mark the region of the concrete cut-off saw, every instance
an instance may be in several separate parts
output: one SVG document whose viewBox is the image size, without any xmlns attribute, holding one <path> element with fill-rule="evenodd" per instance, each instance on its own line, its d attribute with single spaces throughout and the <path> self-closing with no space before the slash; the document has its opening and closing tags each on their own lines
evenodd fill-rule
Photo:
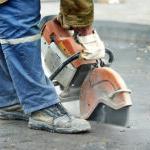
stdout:
<svg viewBox="0 0 150 150">
<path fill-rule="evenodd" d="M 127 87 L 124 81 L 118 73 L 109 67 L 113 60 L 113 56 L 112 52 L 108 49 L 106 49 L 106 58 L 98 60 L 85 60 L 80 58 L 80 54 L 83 49 L 82 45 L 76 41 L 73 35 L 66 29 L 62 28 L 60 24 L 56 20 L 54 16 L 45 16 L 41 21 L 39 25 L 41 30 L 42 38 L 42 49 L 44 56 L 44 63 L 47 70 L 52 74 L 48 77 L 53 82 L 56 87 L 59 86 L 61 92 L 59 96 L 62 103 L 71 113 L 77 116 L 85 119 L 92 120 L 99 122 L 119 125 L 126 126 L 128 122 L 129 118 L 129 110 L 132 103 L 130 95 L 131 91 Z"/>
</svg>

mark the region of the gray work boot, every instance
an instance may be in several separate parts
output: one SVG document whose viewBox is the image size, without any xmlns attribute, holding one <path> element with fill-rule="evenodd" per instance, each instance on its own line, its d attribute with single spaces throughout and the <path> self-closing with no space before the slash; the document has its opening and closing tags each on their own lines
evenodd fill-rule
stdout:
<svg viewBox="0 0 150 150">
<path fill-rule="evenodd" d="M 56 104 L 47 108 L 40 110 L 31 114 L 31 116 L 29 119 L 29 125 L 28 123 L 29 128 L 41 130 L 46 130 L 50 132 L 65 133 L 77 133 L 89 131 L 91 128 L 90 124 L 85 120 L 83 119 L 75 118 L 66 112 L 65 108 L 61 105 L 63 104 L 57 103 L 59 104 Z"/>
<path fill-rule="evenodd" d="M 27 121 L 29 117 L 26 115 L 24 113 L 21 106 L 18 104 L 16 104 L 14 105 L 1 108 L 0 109 L 0 119 L 5 120 L 26 120 Z"/>
</svg>

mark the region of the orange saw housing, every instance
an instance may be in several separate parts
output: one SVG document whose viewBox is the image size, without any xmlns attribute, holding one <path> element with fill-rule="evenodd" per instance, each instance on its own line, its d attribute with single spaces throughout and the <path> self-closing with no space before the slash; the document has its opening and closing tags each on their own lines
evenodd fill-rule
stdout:
<svg viewBox="0 0 150 150">
<path fill-rule="evenodd" d="M 80 81 L 80 75 L 85 73 L 85 76 L 82 75 L 83 81 L 79 84 L 77 83 L 78 87 L 74 87 L 79 89 L 80 105 L 80 116 L 85 119 L 88 119 L 94 110 L 99 105 L 97 104 L 102 103 L 106 105 L 115 110 L 121 109 L 121 108 L 132 105 L 130 94 L 130 90 L 128 90 L 126 85 L 124 81 L 118 73 L 110 68 L 106 67 L 96 67 L 91 69 L 89 66 L 90 70 L 86 72 L 83 66 L 96 64 L 97 62 L 96 60 L 92 61 L 84 60 L 80 58 L 71 62 L 73 66 L 77 69 L 77 73 L 74 75 L 73 80 L 67 88 L 67 89 L 73 89 L 72 85 L 75 85 L 76 81 Z M 84 50 L 84 47 L 76 41 L 75 40 L 66 29 L 62 28 L 61 26 L 56 19 L 52 19 L 52 20 L 46 22 L 42 27 L 41 31 L 42 35 L 48 44 L 51 44 L 51 42 L 55 42 L 55 43 L 62 53 L 67 57 L 69 57 L 75 54 Z M 69 90 L 68 91 L 67 90 L 69 96 L 70 95 Z M 61 77 L 64 78 L 64 76 Z"/>
<path fill-rule="evenodd" d="M 62 28 L 58 22 L 59 21 L 53 20 L 46 22 L 42 29 L 42 35 L 48 44 L 52 43 L 50 42 L 55 42 L 58 47 L 59 47 L 63 54 L 67 56 L 68 57 L 73 55 L 84 50 L 84 47 L 80 44 L 78 44 L 66 29 Z M 90 63 L 94 63 L 97 61 L 89 61 L 81 59 L 79 59 L 72 62 L 73 66 L 77 68 L 81 65 Z"/>
</svg>

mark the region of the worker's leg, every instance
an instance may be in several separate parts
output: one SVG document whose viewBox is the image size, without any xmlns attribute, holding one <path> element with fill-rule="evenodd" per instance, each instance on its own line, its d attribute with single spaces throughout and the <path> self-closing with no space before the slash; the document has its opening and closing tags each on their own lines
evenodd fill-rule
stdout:
<svg viewBox="0 0 150 150">
<path fill-rule="evenodd" d="M 64 27 L 74 27 L 72 28 L 79 27 L 84 27 L 91 26 L 93 22 L 94 9 L 93 0 L 61 0 L 60 3 L 60 11 L 59 20 L 63 26 Z"/>
<path fill-rule="evenodd" d="M 20 119 L 27 120 L 28 118 L 29 117 L 25 115 L 20 105 L 20 103 L 15 90 L 12 80 L 10 76 L 6 62 L 4 55 L 2 51 L 2 48 L 0 44 L 0 84 L 1 82 L 0 87 L 0 119 Z"/>
<path fill-rule="evenodd" d="M 14 1 L 9 1 L 3 5 L 0 5 L 0 38 L 2 49 L 7 65 L 16 93 L 23 108 L 26 113 L 29 113 L 49 106 L 59 102 L 55 89 L 51 82 L 45 77 L 41 64 L 41 53 L 39 29 L 38 29 L 37 25 L 40 19 L 40 0 L 35 0 L 29 1 L 31 0 L 24 1 L 12 0 Z M 13 99 L 8 100 L 13 103 Z M 2 101 L 0 101 L 0 105 L 2 106 Z M 2 89 L 6 91 L 6 88 Z"/>
<path fill-rule="evenodd" d="M 3 44 L 2 47 L 8 67 L 16 92 L 19 98 L 20 102 L 23 107 L 23 108 L 26 113 L 30 113 L 37 110 L 48 107 L 49 106 L 59 102 L 58 97 L 55 90 L 53 85 L 45 76 L 42 68 L 41 61 L 40 40 L 36 40 L 36 41 L 12 45 L 10 44 Z"/>
<path fill-rule="evenodd" d="M 13 86 L 12 80 L 9 73 L 5 59 L 5 58 L 2 51 L 1 44 L 0 47 L 0 108 L 3 107 L 4 107 L 12 105 L 17 104 L 19 103 L 18 98 L 15 91 L 14 84 Z"/>
</svg>

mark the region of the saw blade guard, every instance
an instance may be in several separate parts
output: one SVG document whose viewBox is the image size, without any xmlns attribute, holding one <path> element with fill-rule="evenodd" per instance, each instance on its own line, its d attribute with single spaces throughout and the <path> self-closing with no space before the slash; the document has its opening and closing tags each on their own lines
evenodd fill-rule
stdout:
<svg viewBox="0 0 150 150">
<path fill-rule="evenodd" d="M 131 98 L 130 96 L 131 92 L 127 87 L 124 81 L 120 75 L 117 72 L 110 68 L 106 67 L 101 67 L 103 68 L 97 68 L 91 71 L 86 78 L 83 83 L 81 87 L 80 100 L 80 107 L 81 117 L 85 119 L 88 119 L 94 110 L 95 110 L 99 103 L 102 103 L 106 105 L 115 110 L 121 109 L 121 108 L 132 105 Z"/>
</svg>

